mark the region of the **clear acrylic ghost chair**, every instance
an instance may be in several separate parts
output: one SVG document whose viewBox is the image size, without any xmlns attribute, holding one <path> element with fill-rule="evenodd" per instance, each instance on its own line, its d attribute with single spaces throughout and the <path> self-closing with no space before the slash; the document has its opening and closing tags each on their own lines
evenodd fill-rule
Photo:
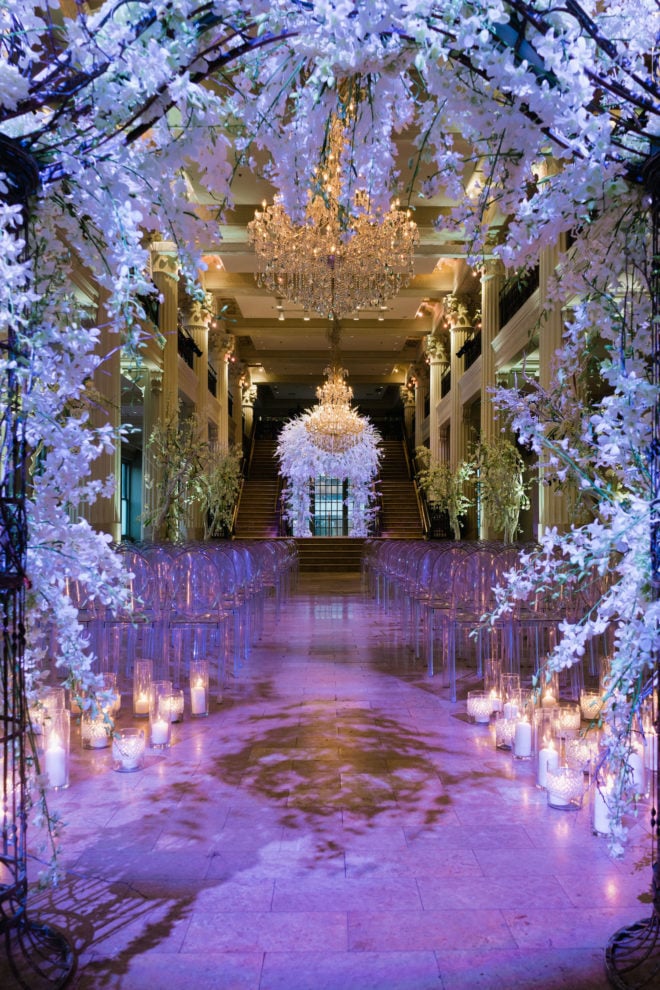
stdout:
<svg viewBox="0 0 660 990">
<path fill-rule="evenodd" d="M 171 598 L 167 617 L 170 649 L 170 678 L 175 686 L 180 687 L 188 677 L 191 660 L 208 659 L 216 672 L 218 691 L 223 683 L 227 651 L 227 613 L 224 607 L 222 587 L 216 566 L 210 555 L 198 548 L 189 548 L 176 555 L 172 563 Z"/>
<path fill-rule="evenodd" d="M 154 572 L 148 560 L 136 549 L 123 545 L 117 548 L 127 575 L 128 589 L 128 598 L 124 607 L 116 610 L 106 609 L 103 621 L 104 670 L 116 673 L 120 681 L 131 682 L 135 656 L 158 657 L 158 633 L 162 626 L 162 615 Z"/>
</svg>

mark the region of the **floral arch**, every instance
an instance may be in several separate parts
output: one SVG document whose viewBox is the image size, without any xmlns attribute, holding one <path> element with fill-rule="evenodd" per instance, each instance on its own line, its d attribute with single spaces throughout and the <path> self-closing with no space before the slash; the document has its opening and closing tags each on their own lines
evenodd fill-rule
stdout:
<svg viewBox="0 0 660 990">
<path fill-rule="evenodd" d="M 357 441 L 344 452 L 329 452 L 316 445 L 311 438 L 306 425 L 312 414 L 312 409 L 288 422 L 281 431 L 277 449 L 281 473 L 287 481 L 283 493 L 286 508 L 285 517 L 292 527 L 293 536 L 307 537 L 312 535 L 312 509 L 311 492 L 312 482 L 319 477 L 339 478 L 348 482 L 346 502 L 349 536 L 360 537 L 367 536 L 369 525 L 376 513 L 374 480 L 377 475 L 380 457 L 379 444 L 382 437 L 366 417 L 361 417 L 363 428 Z"/>
</svg>

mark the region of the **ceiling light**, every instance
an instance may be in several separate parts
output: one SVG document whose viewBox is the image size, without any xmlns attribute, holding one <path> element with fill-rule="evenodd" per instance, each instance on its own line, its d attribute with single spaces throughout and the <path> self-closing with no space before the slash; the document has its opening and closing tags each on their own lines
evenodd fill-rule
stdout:
<svg viewBox="0 0 660 990">
<path fill-rule="evenodd" d="M 363 189 L 357 190 L 353 199 L 355 213 L 348 213 L 340 204 L 342 184 L 342 156 L 347 145 L 345 134 L 346 123 L 333 116 L 330 127 L 327 154 L 311 181 L 311 189 L 304 222 L 297 225 L 291 220 L 278 198 L 270 207 L 265 204 L 248 225 L 249 243 L 253 245 L 257 258 L 257 284 L 323 315 L 339 318 L 350 315 L 359 307 L 372 309 L 381 306 L 408 284 L 414 272 L 414 249 L 419 240 L 419 234 L 410 212 L 401 209 L 397 199 L 386 213 L 371 209 L 368 193 Z"/>
</svg>

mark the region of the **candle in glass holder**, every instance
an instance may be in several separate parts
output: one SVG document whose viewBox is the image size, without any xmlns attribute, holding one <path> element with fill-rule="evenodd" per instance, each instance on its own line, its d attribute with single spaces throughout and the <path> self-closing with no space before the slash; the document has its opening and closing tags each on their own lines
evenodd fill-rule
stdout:
<svg viewBox="0 0 660 990">
<path fill-rule="evenodd" d="M 586 774 L 591 772 L 598 748 L 598 737 L 588 738 L 585 736 L 578 736 L 566 739 L 565 744 L 566 763 L 575 769 L 579 769 Z"/>
<path fill-rule="evenodd" d="M 580 709 L 582 718 L 586 721 L 594 721 L 598 719 L 602 713 L 603 701 L 601 694 L 597 692 L 580 691 Z"/>
<path fill-rule="evenodd" d="M 560 705 L 556 710 L 556 734 L 564 738 L 576 735 L 580 728 L 580 708 L 570 705 Z"/>
<path fill-rule="evenodd" d="M 476 723 L 488 723 L 492 710 L 492 703 L 489 693 L 479 690 L 468 692 L 467 705 L 467 714 Z"/>
<path fill-rule="evenodd" d="M 142 768 L 145 750 L 145 741 L 144 730 L 131 728 L 117 731 L 114 736 L 112 745 L 113 769 L 119 772 L 133 772 Z"/>
<path fill-rule="evenodd" d="M 112 722 L 103 711 L 93 717 L 90 713 L 83 713 L 81 721 L 81 738 L 83 747 L 90 749 L 97 749 L 109 747 L 110 742 L 110 738 L 109 734 L 112 727 Z"/>
<path fill-rule="evenodd" d="M 603 786 L 596 786 L 594 793 L 593 820 L 593 831 L 597 834 L 607 835 L 611 832 L 610 813 L 609 805 L 612 798 L 613 789 L 611 781 L 608 780 Z"/>
<path fill-rule="evenodd" d="M 520 719 L 515 722 L 512 751 L 514 758 L 524 760 L 530 759 L 532 754 L 532 728 L 530 722 L 526 719 Z"/>
<path fill-rule="evenodd" d="M 153 748 L 164 748 L 170 745 L 170 721 L 162 714 L 157 714 L 151 719 L 150 726 L 150 743 Z"/>
<path fill-rule="evenodd" d="M 183 721 L 184 709 L 184 694 L 183 690 L 177 690 L 168 695 L 162 695 L 159 699 L 159 708 L 168 710 L 171 722 L 176 723 Z"/>
<path fill-rule="evenodd" d="M 196 661 L 190 663 L 190 688 L 191 712 L 193 716 L 206 716 L 208 712 L 209 670 L 207 661 Z"/>
<path fill-rule="evenodd" d="M 107 672 L 102 674 L 103 684 L 103 690 L 110 693 L 108 712 L 112 717 L 116 716 L 119 712 L 121 708 L 121 693 L 118 688 L 117 683 L 117 674 L 113 672 Z"/>
<path fill-rule="evenodd" d="M 506 718 L 503 712 L 496 714 L 495 727 L 495 738 L 496 748 L 509 750 L 512 747 L 515 733 L 516 720 Z"/>
<path fill-rule="evenodd" d="M 133 677 L 133 712 L 135 716 L 144 717 L 148 716 L 150 712 L 151 689 L 153 677 L 153 663 L 151 659 L 137 659 L 135 663 Z"/>
<path fill-rule="evenodd" d="M 561 810 L 576 810 L 581 806 L 584 793 L 584 784 L 582 772 L 566 766 L 559 766 L 554 769 L 547 768 L 546 775 L 547 802 L 550 807 Z"/>
<path fill-rule="evenodd" d="M 44 733 L 44 772 L 52 789 L 58 790 L 68 787 L 69 781 L 70 720 L 70 712 L 65 709 L 52 709 L 43 723 Z"/>
<path fill-rule="evenodd" d="M 540 788 L 547 788 L 547 774 L 549 770 L 557 770 L 559 759 L 559 755 L 554 745 L 552 740 L 544 740 L 543 747 L 539 750 L 538 761 L 537 783 Z"/>
</svg>

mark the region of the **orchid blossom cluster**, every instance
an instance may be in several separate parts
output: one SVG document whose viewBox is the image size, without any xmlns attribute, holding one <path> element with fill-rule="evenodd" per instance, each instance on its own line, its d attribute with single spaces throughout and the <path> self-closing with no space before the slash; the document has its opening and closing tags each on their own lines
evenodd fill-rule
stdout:
<svg viewBox="0 0 660 990">
<path fill-rule="evenodd" d="M 107 428 L 92 426 L 87 383 L 102 367 L 100 335 L 110 333 L 139 354 L 147 298 L 156 292 L 149 278 L 149 240 L 172 240 L 178 249 L 179 270 L 194 292 L 205 243 L 218 236 L 215 215 L 192 204 L 190 172 L 220 209 L 230 201 L 232 172 L 258 151 L 291 219 L 301 223 L 310 192 L 309 177 L 322 156 L 333 117 L 344 120 L 351 163 L 344 176 L 339 201 L 346 212 L 359 209 L 354 189 L 368 190 L 368 210 L 386 209 L 394 192 L 410 205 L 441 192 L 456 205 L 450 223 L 466 242 L 471 263 L 497 254 L 508 267 L 535 264 L 541 247 L 570 232 L 575 242 L 563 257 L 553 297 L 568 305 L 565 342 L 551 390 L 501 396 L 517 432 L 548 466 L 543 478 L 580 492 L 593 518 L 564 535 L 547 533 L 539 553 L 511 578 L 509 594 L 531 593 L 534 583 L 569 581 L 594 571 L 611 583 L 584 623 L 567 624 L 554 664 L 578 662 L 590 634 L 611 624 L 615 629 L 609 753 L 624 782 L 626 734 L 639 691 L 652 669 L 658 610 L 649 593 L 649 471 L 645 458 L 651 437 L 651 410 L 658 399 L 649 374 L 648 213 L 634 184 L 658 134 L 659 96 L 655 56 L 659 14 L 655 0 L 617 0 L 557 6 L 549 0 L 313 0 L 155 0 L 147 6 L 108 0 L 93 15 L 78 1 L 72 17 L 53 0 L 0 0 L 0 137 L 33 156 L 41 186 L 27 207 L 25 251 L 16 206 L 0 208 L 0 308 L 28 359 L 15 369 L 4 350 L 1 371 L 18 375 L 23 414 L 34 459 L 28 574 L 32 586 L 28 661 L 38 671 L 45 644 L 38 636 L 44 616 L 55 619 L 58 662 L 84 685 L 93 685 L 92 661 L 66 581 L 79 579 L 90 597 L 110 606 L 122 603 L 119 569 L 106 539 L 72 518 L 71 508 L 108 495 L 108 485 L 90 481 L 93 459 L 119 441 Z M 575 384 L 586 382 L 588 359 L 601 384 L 586 407 Z M 396 139 L 405 129 L 416 149 L 407 166 L 397 156 Z M 296 477 L 289 456 L 298 422 L 285 435 L 285 474 Z M 366 484 L 373 462 L 344 471 Z M 81 306 L 79 287 L 92 284 L 92 308 Z M 0 200 L 10 183 L 0 162 Z M 307 512 L 301 504 L 293 513 L 303 529 Z"/>
<path fill-rule="evenodd" d="M 305 425 L 312 412 L 308 411 L 285 424 L 278 439 L 277 451 L 281 472 L 287 482 L 283 494 L 286 507 L 286 517 L 296 538 L 312 536 L 311 484 L 320 477 L 348 480 L 348 491 L 346 503 L 349 536 L 363 537 L 368 535 L 369 525 L 376 513 L 374 481 L 378 471 L 380 434 L 366 418 L 357 442 L 341 453 L 334 453 L 324 450 L 313 442 Z"/>
</svg>

